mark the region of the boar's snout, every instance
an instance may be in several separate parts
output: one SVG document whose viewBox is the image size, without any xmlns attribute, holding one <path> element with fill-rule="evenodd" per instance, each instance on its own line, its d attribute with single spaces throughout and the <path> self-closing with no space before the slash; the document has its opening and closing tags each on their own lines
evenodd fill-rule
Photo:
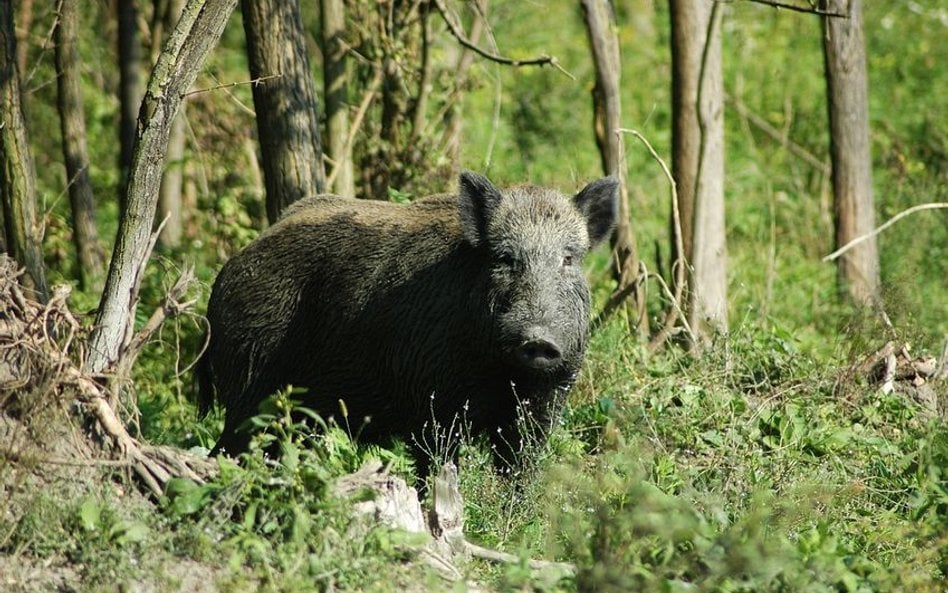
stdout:
<svg viewBox="0 0 948 593">
<path fill-rule="evenodd" d="M 522 365 L 528 368 L 542 371 L 552 369 L 558 366 L 562 360 L 562 352 L 560 347 L 554 339 L 546 334 L 542 329 L 534 328 L 525 332 L 523 339 L 514 352 L 517 361 Z"/>
</svg>

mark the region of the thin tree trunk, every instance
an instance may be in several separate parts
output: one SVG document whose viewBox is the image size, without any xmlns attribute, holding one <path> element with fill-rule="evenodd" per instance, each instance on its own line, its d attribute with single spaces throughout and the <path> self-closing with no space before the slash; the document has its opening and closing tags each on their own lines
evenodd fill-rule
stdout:
<svg viewBox="0 0 948 593">
<path fill-rule="evenodd" d="M 682 257 L 691 267 L 688 308 L 688 321 L 696 338 L 700 341 L 707 337 L 708 326 L 720 332 L 727 330 L 727 310 L 726 289 L 727 269 L 724 200 L 724 138 L 723 115 L 724 99 L 721 60 L 721 32 L 722 6 L 715 2 L 696 2 L 692 0 L 671 0 L 673 97 L 673 166 L 678 195 L 684 254 L 674 252 L 673 261 L 681 265 Z"/>
<path fill-rule="evenodd" d="M 419 71 L 419 81 L 417 87 L 417 91 L 412 108 L 412 115 L 411 136 L 413 145 L 417 147 L 426 126 L 428 107 L 432 76 L 431 52 L 432 48 L 431 40 L 430 5 L 426 3 L 420 6 L 419 24 L 421 44 L 420 51 L 421 65 Z"/>
<path fill-rule="evenodd" d="M 646 42 L 653 42 L 656 38 L 656 32 L 655 28 L 656 14 L 655 0 L 632 0 L 627 9 L 632 29 L 640 40 L 639 43 Z"/>
<path fill-rule="evenodd" d="M 252 86 L 265 179 L 267 212 L 270 223 L 275 222 L 284 208 L 302 197 L 316 195 L 324 191 L 324 177 L 318 118 L 318 104 L 305 47 L 299 0 L 241 0 L 251 78 L 272 77 Z"/>
<path fill-rule="evenodd" d="M 457 62 L 451 95 L 448 99 L 450 103 L 445 114 L 446 123 L 442 141 L 443 151 L 450 163 L 450 178 L 457 178 L 460 172 L 460 149 L 462 140 L 463 120 L 461 113 L 464 101 L 465 89 L 469 73 L 475 54 L 472 50 L 466 47 L 461 47 Z M 488 0 L 478 0 L 473 7 L 474 15 L 468 37 L 472 44 L 477 44 L 485 28 Z"/>
<path fill-rule="evenodd" d="M 332 187 L 325 189 L 346 196 L 355 196 L 355 190 L 351 146 L 347 147 L 347 139 L 349 132 L 348 77 L 346 63 L 346 47 L 344 43 L 345 29 L 345 8 L 343 0 L 321 0 L 322 28 L 322 39 L 326 125 L 327 151 L 334 168 L 338 170 Z"/>
<path fill-rule="evenodd" d="M 28 56 L 29 38 L 33 20 L 34 8 L 34 4 L 33 0 L 21 0 L 18 5 L 19 17 L 18 29 L 20 35 L 17 42 L 17 61 L 18 71 L 22 73 L 26 72 Z"/>
<path fill-rule="evenodd" d="M 194 81 L 208 54 L 219 38 L 238 0 L 189 0 L 152 72 L 140 113 L 128 184 L 127 207 L 120 220 L 117 240 L 113 252 L 105 289 L 90 340 L 90 349 L 84 367 L 87 372 L 101 373 L 115 361 L 131 336 L 137 290 L 146 261 L 158 197 L 162 166 L 172 125 L 184 93 Z"/>
<path fill-rule="evenodd" d="M 136 0 L 117 0 L 119 84 L 119 106 L 120 110 L 119 135 L 120 145 L 119 162 L 121 183 L 119 193 L 120 212 L 124 211 L 125 206 L 124 201 L 127 194 L 125 189 L 133 157 L 133 151 L 136 138 L 137 119 L 143 95 L 141 70 L 142 48 L 138 33 Z"/>
<path fill-rule="evenodd" d="M 6 227 L 4 214 L 5 206 L 2 204 L 0 204 L 0 253 L 8 253 L 6 238 Z M 4 202 L 7 200 L 4 198 L 0 200 L 0 201 Z"/>
<path fill-rule="evenodd" d="M 159 192 L 158 211 L 158 221 L 165 221 L 158 238 L 158 243 L 165 248 L 174 248 L 179 246 L 182 238 L 186 211 L 183 207 L 182 196 L 185 146 L 186 142 L 186 124 L 185 105 L 182 104 L 171 128 L 168 144 L 167 154 Z M 160 16 L 163 31 L 172 31 L 183 9 L 184 0 L 168 0 L 165 14 Z M 156 45 L 163 40 L 164 35 L 156 35 L 152 42 Z"/>
<path fill-rule="evenodd" d="M 835 242 L 837 249 L 857 237 L 871 232 L 875 225 L 869 132 L 868 97 L 868 83 L 865 48 L 862 26 L 862 0 L 823 0 L 822 8 L 829 12 L 846 13 L 848 8 L 849 18 L 823 17 L 823 39 L 831 139 L 831 152 L 835 218 Z M 876 238 L 869 238 L 838 259 L 837 275 L 840 291 L 858 305 L 876 304 L 880 297 L 880 275 Z"/>
<path fill-rule="evenodd" d="M 31 152 L 21 103 L 12 2 L 0 0 L 0 119 L 3 123 L 0 129 L 0 194 L 3 204 L 3 215 L 6 251 L 27 270 L 26 283 L 35 293 L 38 301 L 47 302 L 49 294 L 42 254 L 43 220 L 36 212 L 35 167 Z"/>
<path fill-rule="evenodd" d="M 185 106 L 182 104 L 171 128 L 168 144 L 167 154 L 159 192 L 158 213 L 157 220 L 164 222 L 158 237 L 158 244 L 166 248 L 175 248 L 180 246 L 183 234 L 184 221 L 187 211 L 183 206 L 182 194 L 183 184 L 184 161 L 186 142 L 186 125 Z"/>
<path fill-rule="evenodd" d="M 94 198 L 89 172 L 89 159 L 86 141 L 86 132 L 81 89 L 80 64 L 77 46 L 79 26 L 79 0 L 62 0 L 60 13 L 55 31 L 55 60 L 57 73 L 58 101 L 64 159 L 69 186 L 68 190 L 72 214 L 73 236 L 81 288 L 97 292 L 101 290 L 104 273 L 104 257 L 99 245 L 95 217 Z"/>
<path fill-rule="evenodd" d="M 593 55 L 596 74 L 596 84 L 593 91 L 595 118 L 594 126 L 604 174 L 616 176 L 620 182 L 620 197 L 618 223 L 611 239 L 613 255 L 613 273 L 617 283 L 616 294 L 629 292 L 629 287 L 636 285 L 631 294 L 635 325 L 640 335 L 648 336 L 648 322 L 646 313 L 644 284 L 638 283 L 639 260 L 630 218 L 627 179 L 625 168 L 624 147 L 619 131 L 621 127 L 620 78 L 620 55 L 614 15 L 610 0 L 581 0 L 587 32 Z"/>
<path fill-rule="evenodd" d="M 672 262 L 690 260 L 692 249 L 695 189 L 697 181 L 696 174 L 698 170 L 701 139 L 697 108 L 698 88 L 704 33 L 690 0 L 670 0 L 672 73 L 672 167 L 678 194 L 683 253 L 678 253 L 672 240 Z"/>
</svg>

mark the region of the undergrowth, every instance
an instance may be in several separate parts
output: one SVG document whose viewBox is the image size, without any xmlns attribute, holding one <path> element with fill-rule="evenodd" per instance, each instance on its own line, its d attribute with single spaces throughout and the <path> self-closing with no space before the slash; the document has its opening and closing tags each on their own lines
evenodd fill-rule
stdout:
<svg viewBox="0 0 948 593">
<path fill-rule="evenodd" d="M 815 358 L 784 330 L 752 324 L 738 328 L 698 356 L 673 349 L 650 357 L 626 334 L 622 320 L 614 319 L 593 336 L 590 355 L 560 427 L 555 429 L 538 468 L 522 480 L 497 475 L 486 449 L 466 442 L 459 452 L 467 536 L 473 541 L 513 553 L 524 562 L 496 566 L 475 560 L 468 568 L 470 577 L 502 591 L 912 592 L 941 592 L 948 568 L 948 431 L 943 418 L 898 391 L 885 393 L 852 372 L 847 351 L 832 365 Z M 78 567 L 87 592 L 115 582 L 131 582 L 169 563 L 185 560 L 213 568 L 214 582 L 224 590 L 305 591 L 450 590 L 451 586 L 411 561 L 423 539 L 353 520 L 350 504 L 331 494 L 332 481 L 374 457 L 411 481 L 413 472 L 403 450 L 358 445 L 345 430 L 297 408 L 291 392 L 271 398 L 253 422 L 261 431 L 238 461 L 221 458 L 219 476 L 205 485 L 176 478 L 156 506 L 127 494 L 134 487 L 118 473 L 78 491 L 43 490 L 14 521 L 2 521 L 2 554 L 37 557 Z M 574 562 L 577 575 L 566 579 L 527 567 L 526 559 L 537 557 Z M 184 424 L 167 434 L 186 434 L 196 426 L 190 415 L 174 417 Z M 219 429 L 211 419 L 202 428 L 212 440 Z"/>
</svg>

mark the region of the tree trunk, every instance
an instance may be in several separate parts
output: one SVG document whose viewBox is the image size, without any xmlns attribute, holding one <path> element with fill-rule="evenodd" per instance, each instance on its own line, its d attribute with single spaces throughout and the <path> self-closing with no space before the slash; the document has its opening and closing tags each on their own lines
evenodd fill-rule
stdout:
<svg viewBox="0 0 948 593">
<path fill-rule="evenodd" d="M 21 0 L 18 5 L 19 17 L 18 27 L 20 35 L 17 41 L 17 66 L 20 73 L 26 72 L 28 56 L 28 42 L 33 20 L 34 8 L 34 4 L 33 0 Z"/>
<path fill-rule="evenodd" d="M 318 116 L 318 106 L 304 41 L 299 0 L 241 0 L 251 78 L 256 79 L 271 77 L 252 86 L 264 171 L 268 220 L 273 224 L 285 207 L 303 197 L 316 195 L 324 191 L 324 178 Z"/>
<path fill-rule="evenodd" d="M 136 0 L 117 0 L 118 35 L 119 95 L 120 118 L 119 135 L 120 144 L 119 163 L 120 170 L 119 211 L 123 213 L 125 206 L 126 184 L 132 162 L 134 145 L 136 140 L 137 118 L 143 95 L 141 71 L 142 48 L 138 33 Z"/>
<path fill-rule="evenodd" d="M 98 234 L 95 219 L 94 197 L 89 172 L 89 159 L 86 141 L 86 132 L 81 89 L 80 63 L 77 46 L 79 27 L 78 0 L 62 0 L 60 12 L 55 31 L 55 60 L 57 73 L 58 101 L 64 159 L 67 176 L 73 226 L 73 236 L 81 288 L 97 292 L 101 290 L 104 273 L 104 258 L 98 242 Z"/>
<path fill-rule="evenodd" d="M 639 262 L 634 235 L 630 220 L 627 178 L 625 168 L 624 147 L 620 134 L 621 122 L 620 105 L 620 55 L 614 13 L 609 0 L 581 0 L 585 24 L 593 55 L 597 82 L 593 90 L 595 119 L 594 126 L 604 174 L 616 176 L 620 182 L 619 216 L 616 228 L 611 239 L 613 255 L 613 273 L 617 283 L 615 295 L 631 294 L 635 325 L 640 335 L 648 336 L 648 322 L 645 305 L 645 285 L 638 282 Z"/>
<path fill-rule="evenodd" d="M 152 72 L 141 108 L 128 184 L 127 207 L 120 220 L 118 233 L 105 288 L 90 340 L 90 347 L 84 368 L 87 372 L 101 373 L 115 361 L 131 337 L 137 291 L 149 249 L 163 162 L 172 124 L 182 100 L 182 95 L 194 81 L 208 54 L 219 38 L 238 0 L 189 0 Z"/>
<path fill-rule="evenodd" d="M 431 57 L 432 45 L 431 41 L 430 4 L 426 2 L 419 7 L 420 17 L 418 23 L 420 34 L 420 57 L 421 65 L 419 71 L 419 77 L 416 94 L 411 109 L 412 116 L 411 133 L 411 144 L 418 147 L 426 127 L 429 98 L 431 91 L 432 69 Z"/>
<path fill-rule="evenodd" d="M 183 184 L 184 161 L 186 142 L 186 124 L 185 107 L 182 105 L 172 125 L 169 137 L 166 160 L 159 191 L 158 214 L 157 222 L 165 221 L 158 236 L 158 244 L 165 248 L 175 248 L 180 246 L 183 234 L 184 221 L 187 211 L 183 206 L 182 194 Z"/>
<path fill-rule="evenodd" d="M 474 52 L 466 47 L 461 47 L 459 56 L 457 60 L 452 90 L 448 100 L 449 104 L 445 113 L 446 122 L 441 144 L 443 148 L 442 152 L 450 162 L 450 177 L 455 180 L 460 173 L 460 149 L 462 140 L 463 124 L 462 110 L 464 101 L 465 87 L 467 83 L 469 72 L 475 56 Z M 478 44 L 486 25 L 486 17 L 488 5 L 488 0 L 478 0 L 473 7 L 473 18 L 467 38 L 474 44 Z"/>
<path fill-rule="evenodd" d="M 349 133 L 348 100 L 348 78 L 346 64 L 346 47 L 344 43 L 345 29 L 345 9 L 343 0 L 321 0 L 323 68 L 324 74 L 324 95 L 325 99 L 327 152 L 333 164 L 333 169 L 337 172 L 332 186 L 325 189 L 344 196 L 355 196 L 355 189 L 351 145 L 347 147 L 347 140 Z"/>
<path fill-rule="evenodd" d="M 862 24 L 862 0 L 823 0 L 822 8 L 829 12 L 846 13 L 848 4 L 849 18 L 823 16 L 823 41 L 831 138 L 832 175 L 835 209 L 835 242 L 837 248 L 862 235 L 870 233 L 874 228 L 874 209 L 869 132 L 867 67 Z M 837 277 L 841 294 L 847 294 L 852 301 L 862 306 L 877 303 L 880 296 L 880 275 L 876 238 L 869 238 L 852 248 L 838 259 Z"/>
<path fill-rule="evenodd" d="M 21 103 L 12 2 L 2 1 L 0 5 L 0 119 L 3 123 L 0 129 L 0 194 L 3 204 L 3 215 L 6 251 L 18 262 L 26 268 L 26 283 L 34 292 L 38 301 L 47 302 L 49 294 L 41 248 L 44 229 L 43 219 L 36 213 L 35 168 L 31 152 Z"/>
<path fill-rule="evenodd" d="M 183 206 L 182 195 L 185 147 L 186 143 L 186 124 L 185 105 L 182 104 L 171 128 L 168 144 L 167 154 L 159 192 L 158 211 L 158 221 L 165 221 L 158 238 L 158 243 L 165 248 L 174 248 L 180 245 L 183 233 L 184 219 L 187 211 Z M 184 0 L 169 0 L 165 13 L 159 16 L 162 30 L 172 31 L 183 9 Z M 163 35 L 156 35 L 152 42 L 157 46 L 162 40 Z"/>
<path fill-rule="evenodd" d="M 723 115 L 724 99 L 721 63 L 721 4 L 709 1 L 671 0 L 672 51 L 673 141 L 673 166 L 679 201 L 679 208 L 684 254 L 674 252 L 673 262 L 684 260 L 690 264 L 690 285 L 688 304 L 688 319 L 696 340 L 703 341 L 710 327 L 718 331 L 727 331 L 726 279 L 727 273 L 724 200 L 724 138 Z"/>
<path fill-rule="evenodd" d="M 6 226 L 4 213 L 6 198 L 0 196 L 0 253 L 8 253 L 6 238 Z"/>
<path fill-rule="evenodd" d="M 656 13 L 655 0 L 632 0 L 627 6 L 627 12 L 632 29 L 639 40 L 639 44 L 646 43 L 650 43 L 656 41 Z"/>
</svg>

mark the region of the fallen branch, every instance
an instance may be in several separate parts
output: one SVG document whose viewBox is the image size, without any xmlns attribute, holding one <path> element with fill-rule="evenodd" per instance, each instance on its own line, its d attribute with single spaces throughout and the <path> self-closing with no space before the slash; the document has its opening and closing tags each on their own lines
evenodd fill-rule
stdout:
<svg viewBox="0 0 948 593">
<path fill-rule="evenodd" d="M 523 559 L 511 554 L 489 549 L 467 541 L 463 535 L 463 502 L 458 485 L 457 469 L 452 462 L 445 464 L 434 480 L 431 508 L 425 521 L 417 491 L 400 478 L 390 475 L 387 468 L 377 461 L 370 461 L 357 471 L 339 479 L 333 486 L 334 495 L 345 497 L 351 497 L 368 489 L 375 495 L 352 506 L 357 514 L 370 520 L 369 526 L 380 524 L 416 533 L 427 533 L 432 538 L 429 543 L 414 552 L 445 579 L 454 582 L 463 580 L 463 572 L 457 568 L 456 562 L 472 556 L 498 563 L 520 563 Z M 526 562 L 531 569 L 539 571 L 558 570 L 563 577 L 575 575 L 576 569 L 573 564 L 531 559 Z M 476 583 L 464 583 L 472 590 L 478 590 Z"/>
<path fill-rule="evenodd" d="M 824 257 L 821 261 L 826 262 L 833 261 L 846 252 L 858 244 L 877 235 L 892 225 L 899 220 L 911 214 L 919 211 L 933 209 L 948 208 L 948 202 L 938 202 L 934 203 L 927 203 L 914 206 L 899 213 L 880 226 L 868 233 L 855 238 L 840 248 Z"/>
<path fill-rule="evenodd" d="M 938 394 L 943 388 L 939 384 L 947 378 L 942 374 L 940 365 L 945 364 L 932 356 L 916 356 L 911 353 L 911 346 L 907 343 L 890 340 L 877 350 L 866 356 L 851 368 L 848 374 L 876 386 L 883 395 L 899 394 L 907 401 L 913 402 L 922 414 L 929 417 L 948 417 L 948 402 L 942 401 Z M 943 360 L 948 348 L 947 342 L 942 354 Z"/>
<path fill-rule="evenodd" d="M 465 547 L 473 556 L 496 563 L 517 564 L 521 563 L 521 558 L 512 554 L 482 547 L 476 544 L 465 542 Z M 560 562 L 531 559 L 527 559 L 527 566 L 534 570 L 557 570 L 562 572 L 564 576 L 574 576 L 576 573 L 576 568 L 574 564 Z"/>
</svg>

